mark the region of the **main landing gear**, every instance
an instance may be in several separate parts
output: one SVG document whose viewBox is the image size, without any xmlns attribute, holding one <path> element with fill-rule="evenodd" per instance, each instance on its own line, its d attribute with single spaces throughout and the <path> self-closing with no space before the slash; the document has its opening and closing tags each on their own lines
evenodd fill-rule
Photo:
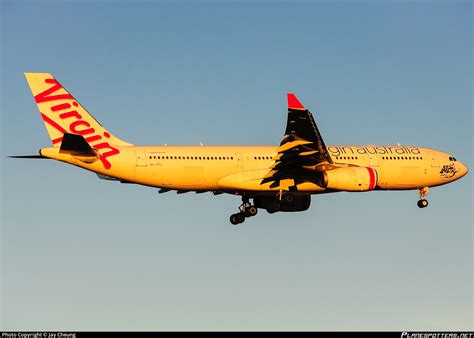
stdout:
<svg viewBox="0 0 474 338">
<path fill-rule="evenodd" d="M 425 198 L 425 197 L 427 194 L 429 189 L 427 188 L 429 187 L 423 187 L 425 188 L 420 188 L 419 191 L 420 199 L 417 203 L 417 205 L 419 208 L 423 208 L 427 207 L 429 203 L 428 202 Z"/>
<path fill-rule="evenodd" d="M 239 212 L 230 216 L 230 222 L 234 225 L 236 225 L 244 222 L 246 218 L 255 216 L 257 214 L 258 210 L 256 207 L 249 202 L 249 198 L 247 196 L 243 196 L 242 199 L 243 203 L 242 204 L 239 208 Z"/>
<path fill-rule="evenodd" d="M 275 213 L 280 211 L 282 207 L 282 203 L 284 205 L 290 205 L 294 202 L 295 198 L 294 195 L 290 194 L 282 194 L 280 191 L 279 197 L 270 202 L 266 207 L 267 212 L 271 214 Z"/>
</svg>

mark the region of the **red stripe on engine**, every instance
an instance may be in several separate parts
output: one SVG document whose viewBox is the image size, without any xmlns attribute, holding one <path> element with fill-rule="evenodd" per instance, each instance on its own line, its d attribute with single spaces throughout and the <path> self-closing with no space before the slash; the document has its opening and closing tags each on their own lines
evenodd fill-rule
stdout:
<svg viewBox="0 0 474 338">
<path fill-rule="evenodd" d="M 369 172 L 370 180 L 369 190 L 373 190 L 375 188 L 376 184 L 376 174 L 373 168 L 367 168 L 368 172 Z"/>
</svg>

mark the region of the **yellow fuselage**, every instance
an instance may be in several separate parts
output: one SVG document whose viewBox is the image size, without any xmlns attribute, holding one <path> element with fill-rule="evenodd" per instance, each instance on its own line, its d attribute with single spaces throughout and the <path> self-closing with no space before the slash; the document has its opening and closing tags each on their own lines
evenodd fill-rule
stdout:
<svg viewBox="0 0 474 338">
<path fill-rule="evenodd" d="M 276 146 L 118 146 L 119 153 L 108 158 L 112 166 L 106 170 L 101 162 L 86 163 L 69 155 L 59 153 L 59 148 L 45 148 L 40 151 L 43 156 L 66 162 L 100 174 L 126 182 L 173 190 L 220 191 L 236 193 L 248 191 L 261 194 L 272 193 L 280 188 L 271 188 L 270 183 L 260 184 L 264 176 L 269 172 L 269 168 L 274 162 L 273 158 L 276 154 Z M 399 146 L 329 146 L 328 150 L 335 167 L 357 166 L 373 168 L 377 174 L 377 183 L 376 188 L 385 190 L 394 189 L 402 190 L 436 186 L 449 183 L 467 174 L 467 168 L 448 154 L 443 152 L 427 148 Z M 298 184 L 298 192 L 313 194 L 331 191 L 314 183 L 307 182 Z"/>
</svg>

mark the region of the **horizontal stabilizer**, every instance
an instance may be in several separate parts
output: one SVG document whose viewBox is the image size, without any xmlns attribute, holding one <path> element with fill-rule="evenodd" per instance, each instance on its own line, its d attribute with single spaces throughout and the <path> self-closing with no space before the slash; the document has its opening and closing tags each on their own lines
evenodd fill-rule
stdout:
<svg viewBox="0 0 474 338">
<path fill-rule="evenodd" d="M 68 153 L 72 155 L 75 154 L 97 156 L 97 154 L 87 142 L 83 136 L 75 134 L 65 133 L 60 147 L 60 153 Z"/>
<path fill-rule="evenodd" d="M 91 147 L 84 138 L 83 136 L 75 134 L 65 133 L 62 140 L 59 152 L 63 154 L 68 154 L 81 161 L 88 163 L 92 163 L 98 160 L 100 156 L 99 152 Z"/>
<path fill-rule="evenodd" d="M 67 154 L 72 156 L 77 159 L 86 163 L 92 163 L 98 160 L 100 156 L 99 152 L 91 147 L 87 142 L 83 136 L 75 134 L 64 133 L 60 148 L 59 153 L 63 154 Z"/>
<path fill-rule="evenodd" d="M 6 156 L 10 158 L 28 159 L 48 159 L 47 157 L 40 155 L 12 155 L 10 156 Z"/>
</svg>

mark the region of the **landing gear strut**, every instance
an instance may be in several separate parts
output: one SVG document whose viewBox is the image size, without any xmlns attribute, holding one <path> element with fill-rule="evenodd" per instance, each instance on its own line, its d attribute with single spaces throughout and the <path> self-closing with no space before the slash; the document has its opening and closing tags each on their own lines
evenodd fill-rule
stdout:
<svg viewBox="0 0 474 338">
<path fill-rule="evenodd" d="M 429 189 L 427 188 L 429 187 L 423 187 L 425 188 L 420 188 L 419 191 L 420 199 L 417 203 L 417 205 L 419 208 L 423 208 L 427 207 L 429 203 L 428 202 L 425 198 L 425 197 L 427 194 Z"/>
<path fill-rule="evenodd" d="M 255 216 L 257 214 L 258 210 L 256 207 L 249 202 L 249 197 L 243 195 L 242 200 L 243 202 L 239 208 L 239 212 L 230 216 L 230 222 L 234 225 L 236 225 L 244 222 L 246 218 Z"/>
</svg>

